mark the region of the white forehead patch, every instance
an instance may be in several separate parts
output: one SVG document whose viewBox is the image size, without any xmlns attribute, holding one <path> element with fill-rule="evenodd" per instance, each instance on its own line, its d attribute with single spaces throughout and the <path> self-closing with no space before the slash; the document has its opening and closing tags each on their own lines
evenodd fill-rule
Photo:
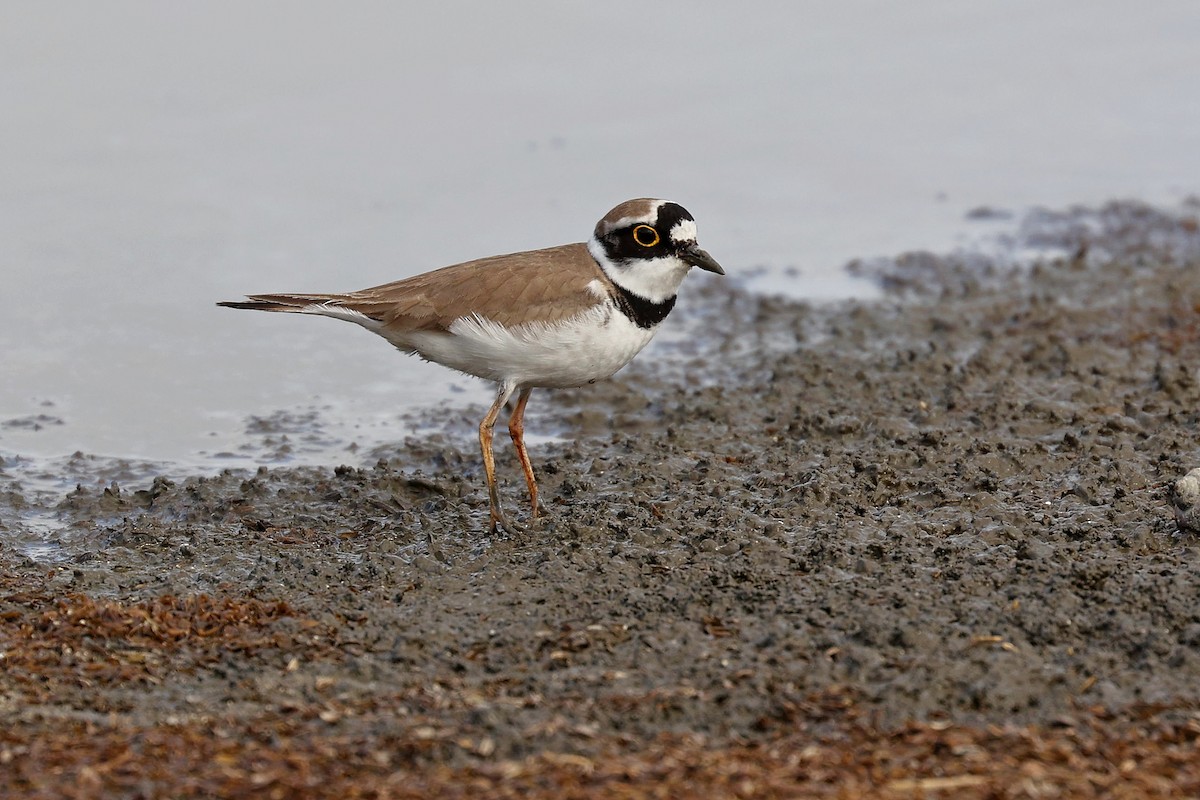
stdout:
<svg viewBox="0 0 1200 800">
<path fill-rule="evenodd" d="M 684 219 L 677 223 L 670 231 L 670 238 L 674 243 L 695 242 L 697 239 L 697 230 L 695 221 L 690 219 Z"/>
</svg>

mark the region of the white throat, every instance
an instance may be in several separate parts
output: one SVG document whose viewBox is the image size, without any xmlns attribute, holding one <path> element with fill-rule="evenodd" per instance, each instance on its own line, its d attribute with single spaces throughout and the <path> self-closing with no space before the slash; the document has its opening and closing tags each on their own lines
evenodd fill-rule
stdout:
<svg viewBox="0 0 1200 800">
<path fill-rule="evenodd" d="M 617 262 L 612 261 L 599 241 L 594 237 L 587 242 L 588 250 L 611 281 L 618 286 L 653 303 L 660 303 L 674 297 L 691 267 L 688 263 L 673 255 L 647 260 L 640 259 Z"/>
</svg>

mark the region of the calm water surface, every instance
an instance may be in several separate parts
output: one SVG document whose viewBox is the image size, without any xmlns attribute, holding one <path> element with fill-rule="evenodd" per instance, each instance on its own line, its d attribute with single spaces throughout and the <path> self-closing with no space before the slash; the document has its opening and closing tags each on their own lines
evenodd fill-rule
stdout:
<svg viewBox="0 0 1200 800">
<path fill-rule="evenodd" d="M 1194 77 L 1200 73 L 1200 7 L 1193 2 L 765 3 L 735 9 L 726 4 L 610 2 L 602 4 L 356 4 L 263 2 L 190 5 L 125 2 L 9 6 L 0 31 L 0 461 L 7 476 L 72 475 L 65 459 L 76 451 L 204 470 L 255 462 L 242 448 L 259 416 L 310 435 L 301 460 L 328 463 L 346 459 L 346 444 L 391 441 L 408 432 L 400 412 L 445 403 L 487 403 L 490 388 L 399 354 L 360 330 L 334 321 L 235 313 L 212 305 L 256 290 L 353 290 L 470 258 L 585 239 L 600 214 L 630 196 L 666 196 L 685 204 L 698 218 L 702 243 L 736 279 L 754 271 L 753 288 L 815 298 L 870 296 L 872 288 L 844 277 L 845 261 L 921 248 L 973 247 L 1014 223 L 967 221 L 968 210 L 984 205 L 1010 212 L 1127 197 L 1172 204 L 1200 190 L 1200 110 Z"/>
</svg>

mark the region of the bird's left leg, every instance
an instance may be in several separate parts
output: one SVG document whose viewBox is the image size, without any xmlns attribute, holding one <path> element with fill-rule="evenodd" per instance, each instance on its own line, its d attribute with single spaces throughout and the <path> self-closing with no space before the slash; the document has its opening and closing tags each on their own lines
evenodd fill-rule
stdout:
<svg viewBox="0 0 1200 800">
<path fill-rule="evenodd" d="M 492 448 L 494 426 L 501 410 L 515 390 L 515 383 L 505 382 L 500 385 L 496 399 L 479 427 L 479 436 L 489 494 L 490 532 L 495 534 L 499 528 L 513 533 L 520 530 L 508 520 L 502 510 L 495 473 L 494 455 Z"/>
</svg>

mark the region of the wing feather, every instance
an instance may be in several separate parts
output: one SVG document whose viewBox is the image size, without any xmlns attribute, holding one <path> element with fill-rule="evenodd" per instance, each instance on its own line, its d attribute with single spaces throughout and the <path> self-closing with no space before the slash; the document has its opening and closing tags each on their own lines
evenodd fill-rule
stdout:
<svg viewBox="0 0 1200 800">
<path fill-rule="evenodd" d="M 475 315 L 508 327 L 519 325 L 533 317 L 551 323 L 568 319 L 594 306 L 599 299 L 593 288 L 597 284 L 607 287 L 609 281 L 582 242 L 546 249 L 485 258 L 438 269 L 427 273 L 354 292 L 330 294 L 277 293 L 248 295 L 246 301 L 218 303 L 228 307 L 270 311 L 326 315 L 363 323 L 381 333 L 403 334 L 412 331 L 447 331 L 456 320 Z"/>
</svg>

